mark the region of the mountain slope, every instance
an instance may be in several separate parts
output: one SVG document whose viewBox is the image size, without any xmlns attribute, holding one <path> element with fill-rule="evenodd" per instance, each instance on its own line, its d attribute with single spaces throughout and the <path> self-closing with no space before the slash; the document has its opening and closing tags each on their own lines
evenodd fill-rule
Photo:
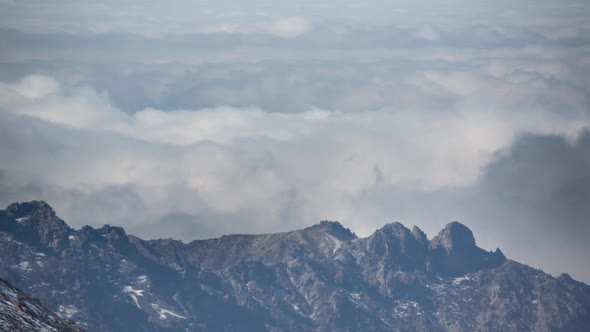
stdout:
<svg viewBox="0 0 590 332">
<path fill-rule="evenodd" d="M 3 279 L 0 279 L 0 331 L 54 331 L 71 332 L 82 331 L 73 322 L 65 320 L 44 307 L 35 299 L 15 288 Z"/>
<path fill-rule="evenodd" d="M 71 229 L 45 202 L 28 202 L 11 205 L 0 213 L 0 275 L 40 299 L 49 307 L 91 331 L 171 331 L 194 330 L 236 331 L 269 330 L 323 331 L 372 330 L 461 331 L 579 331 L 590 325 L 590 287 L 563 275 L 557 278 L 505 258 L 501 251 L 488 252 L 477 247 L 472 232 L 459 222 L 450 223 L 431 241 L 417 226 L 410 230 L 398 223 L 388 224 L 367 238 L 359 238 L 337 222 L 324 222 L 305 229 L 285 233 L 254 235 L 233 235 L 187 243 L 171 240 L 142 240 L 126 233 L 122 228 L 107 225 L 97 229 L 87 226 L 79 230 Z"/>
</svg>

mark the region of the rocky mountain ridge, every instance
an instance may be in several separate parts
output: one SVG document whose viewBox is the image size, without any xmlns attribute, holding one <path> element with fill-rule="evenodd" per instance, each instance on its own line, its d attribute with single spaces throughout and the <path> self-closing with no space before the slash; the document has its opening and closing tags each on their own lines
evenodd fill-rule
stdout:
<svg viewBox="0 0 590 332">
<path fill-rule="evenodd" d="M 325 222 L 300 230 L 282 233 L 254 235 L 230 235 L 187 243 L 173 240 L 143 240 L 128 234 L 122 228 L 106 225 L 97 229 L 87 226 L 77 230 L 71 228 L 44 202 L 13 203 L 0 213 L 0 275 L 43 301 L 48 307 L 90 331 L 173 331 L 196 330 L 245 331 L 258 330 L 281 331 L 351 331 L 355 330 L 444 331 L 576 331 L 590 325 L 590 287 L 565 275 L 555 278 L 540 271 L 507 259 L 499 249 L 491 253 L 477 247 L 473 234 L 467 227 L 457 222 L 450 223 L 430 241 L 417 226 L 411 230 L 399 223 L 387 224 L 367 238 L 360 238 L 337 222 Z"/>
</svg>

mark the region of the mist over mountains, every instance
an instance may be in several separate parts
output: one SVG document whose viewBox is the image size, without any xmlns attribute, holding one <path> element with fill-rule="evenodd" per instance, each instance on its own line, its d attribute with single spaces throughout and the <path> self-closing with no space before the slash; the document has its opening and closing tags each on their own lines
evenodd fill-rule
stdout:
<svg viewBox="0 0 590 332">
<path fill-rule="evenodd" d="M 514 259 L 555 274 L 568 270 L 577 279 L 590 283 L 590 225 L 588 221 L 590 193 L 590 57 L 590 2 L 583 0 L 468 1 L 344 0 L 274 2 L 241 0 L 196 3 L 192 0 L 136 1 L 95 0 L 91 3 L 74 1 L 0 0 L 0 207 L 16 201 L 45 200 L 73 227 L 115 224 L 142 238 L 171 237 L 188 241 L 244 232 L 265 233 L 305 228 L 310 220 L 339 220 L 364 238 L 390 219 L 419 225 L 427 234 L 435 234 L 450 220 L 466 221 L 478 237 L 478 245 L 489 250 L 499 246 Z M 532 234 L 526 244 L 519 240 L 522 233 Z"/>
</svg>

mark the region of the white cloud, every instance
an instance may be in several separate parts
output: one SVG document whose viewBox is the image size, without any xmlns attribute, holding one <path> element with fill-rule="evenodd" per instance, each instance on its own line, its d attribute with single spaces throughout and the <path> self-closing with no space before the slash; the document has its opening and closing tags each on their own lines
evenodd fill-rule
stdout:
<svg viewBox="0 0 590 332">
<path fill-rule="evenodd" d="M 439 40 L 439 33 L 433 27 L 429 25 L 426 25 L 419 28 L 415 31 L 415 36 L 419 38 L 431 41 L 434 41 Z"/>
<path fill-rule="evenodd" d="M 270 35 L 285 38 L 293 38 L 298 37 L 307 33 L 311 30 L 312 25 L 308 18 L 299 16 L 288 17 L 275 19 L 259 19 L 251 21 L 221 22 L 209 23 L 199 28 L 198 31 L 206 33 L 249 34 L 257 34 Z"/>
<path fill-rule="evenodd" d="M 281 37 L 290 38 L 297 37 L 306 33 L 311 29 L 311 25 L 308 19 L 304 17 L 287 17 L 289 18 L 280 19 L 273 22 L 272 23 L 269 30 L 270 33 Z"/>
<path fill-rule="evenodd" d="M 92 128 L 108 122 L 125 119 L 125 115 L 112 106 L 107 96 L 87 88 L 76 88 L 67 91 L 62 88 L 57 81 L 52 78 L 44 76 L 28 76 L 14 84 L 0 83 L 1 106 L 6 109 L 17 114 L 26 115 L 56 123 L 69 125 L 82 128 Z"/>
<path fill-rule="evenodd" d="M 12 151 L 9 160 L 2 165 L 3 171 L 17 183 L 33 178 L 45 184 L 88 193 L 112 186 L 130 186 L 148 205 L 165 209 L 169 198 L 183 191 L 203 202 L 212 212 L 229 214 L 250 211 L 251 218 L 262 225 L 271 225 L 279 219 L 289 204 L 297 204 L 298 222 L 306 223 L 325 218 L 340 218 L 361 232 L 370 230 L 366 223 L 368 216 L 355 207 L 356 198 L 377 185 L 400 186 L 427 191 L 472 185 L 497 150 L 508 146 L 516 134 L 525 131 L 574 135 L 588 123 L 587 119 L 554 115 L 543 112 L 522 110 L 510 114 L 493 110 L 469 107 L 440 111 L 383 110 L 355 113 L 331 112 L 315 109 L 296 114 L 269 113 L 256 108 L 219 107 L 214 109 L 165 111 L 147 108 L 130 115 L 112 106 L 107 95 L 82 87 L 68 87 L 48 77 L 25 77 L 21 82 L 0 84 L 0 108 L 21 118 L 17 132 L 32 132 L 37 134 L 18 143 L 22 148 L 14 152 L 5 142 L 1 149 Z M 33 118 L 63 126 L 68 136 L 62 137 L 62 131 L 39 131 L 28 125 Z M 199 213 L 188 202 L 181 207 L 188 213 Z M 27 144 L 35 144 L 37 150 L 33 155 Z M 42 150 L 43 144 L 51 144 L 52 149 Z"/>
<path fill-rule="evenodd" d="M 17 93 L 24 97 L 32 99 L 36 99 L 48 96 L 48 95 L 58 93 L 59 91 L 59 86 L 58 82 L 51 78 L 44 76 L 27 76 L 18 83 L 11 86 Z"/>
</svg>

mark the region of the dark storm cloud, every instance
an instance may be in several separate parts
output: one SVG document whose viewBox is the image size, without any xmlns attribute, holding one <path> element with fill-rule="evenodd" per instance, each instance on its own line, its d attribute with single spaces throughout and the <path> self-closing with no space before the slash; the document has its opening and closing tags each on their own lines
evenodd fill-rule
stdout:
<svg viewBox="0 0 590 332">
<path fill-rule="evenodd" d="M 562 137 L 528 134 L 522 136 L 508 149 L 500 153 L 497 159 L 486 167 L 480 185 L 486 194 L 505 209 L 516 216 L 527 214 L 531 216 L 530 220 L 519 220 L 519 218 L 511 218 L 512 224 L 527 223 L 526 227 L 541 228 L 554 232 L 554 236 L 564 236 L 564 239 L 575 238 L 582 241 L 590 238 L 590 132 L 586 128 L 572 144 Z"/>
<path fill-rule="evenodd" d="M 477 184 L 472 188 L 463 193 L 462 200 L 469 203 L 464 215 L 466 220 L 471 220 L 486 238 L 489 246 L 489 239 L 501 239 L 500 244 L 514 259 L 524 261 L 534 266 L 543 266 L 552 273 L 568 272 L 585 281 L 590 281 L 590 261 L 587 255 L 590 249 L 590 133 L 587 128 L 574 140 L 560 136 L 552 135 L 526 134 L 518 138 L 515 143 L 498 154 L 497 158 L 488 165 Z"/>
</svg>

